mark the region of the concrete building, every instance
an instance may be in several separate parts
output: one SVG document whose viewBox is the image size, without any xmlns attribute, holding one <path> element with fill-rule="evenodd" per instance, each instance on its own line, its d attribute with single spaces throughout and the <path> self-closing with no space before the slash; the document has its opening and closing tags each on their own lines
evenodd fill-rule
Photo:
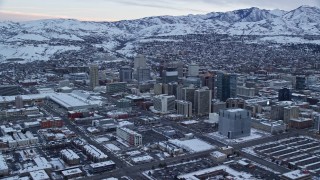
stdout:
<svg viewBox="0 0 320 180">
<path fill-rule="evenodd" d="M 65 87 L 70 87 L 70 81 L 68 80 L 61 80 L 63 81 L 59 81 L 59 86 L 60 88 Z"/>
<path fill-rule="evenodd" d="M 291 106 L 287 107 L 284 107 L 284 122 L 288 124 L 291 118 L 292 119 L 297 119 L 299 116 L 299 107 L 297 106 Z"/>
<path fill-rule="evenodd" d="M 148 81 L 151 79 L 150 72 L 151 72 L 149 68 L 139 68 L 137 69 L 136 69 L 134 73 L 135 77 L 136 80 L 140 83 Z"/>
<path fill-rule="evenodd" d="M 277 105 L 272 105 L 271 108 L 270 119 L 275 120 L 284 120 L 284 109 L 285 107 L 292 106 L 293 104 L 293 102 L 289 101 L 282 101 L 276 104 Z"/>
<path fill-rule="evenodd" d="M 98 65 L 94 64 L 93 64 L 91 65 L 90 66 L 90 86 L 92 90 L 97 86 L 99 86 L 99 78 Z"/>
<path fill-rule="evenodd" d="M 79 168 L 75 168 L 73 169 L 69 169 L 62 171 L 61 172 L 65 180 L 66 179 L 74 179 L 80 177 L 84 175 L 84 172 Z"/>
<path fill-rule="evenodd" d="M 128 66 L 123 66 L 122 68 L 121 66 L 119 73 L 121 83 L 122 82 L 131 82 L 132 80 L 132 75 L 133 71 L 132 68 L 131 68 Z"/>
<path fill-rule="evenodd" d="M 9 169 L 5 159 L 3 155 L 1 153 L 0 155 L 0 176 L 7 175 L 9 174 Z"/>
<path fill-rule="evenodd" d="M 50 180 L 50 178 L 48 174 L 47 175 L 46 171 L 42 170 L 38 170 L 30 172 L 30 175 L 32 180 Z"/>
<path fill-rule="evenodd" d="M 108 161 L 101 162 L 97 163 L 94 163 L 89 165 L 89 171 L 92 173 L 97 173 L 104 172 L 112 170 L 116 168 L 116 164 L 112 161 L 110 160 Z"/>
<path fill-rule="evenodd" d="M 156 110 L 161 112 L 162 113 L 167 113 L 175 110 L 175 96 L 171 95 L 162 94 L 162 95 L 155 96 L 153 100 L 154 108 Z"/>
<path fill-rule="evenodd" d="M 182 88 L 181 91 L 181 99 L 187 101 L 191 102 L 192 104 L 193 106 L 195 102 L 194 100 L 195 100 L 194 96 L 196 88 L 192 85 L 191 85 L 188 87 Z"/>
<path fill-rule="evenodd" d="M 162 71 L 162 82 L 165 83 L 177 82 L 178 80 L 178 73 L 177 68 L 171 67 L 167 67 L 166 69 Z"/>
<path fill-rule="evenodd" d="M 138 55 L 134 58 L 134 68 L 135 70 L 139 68 L 146 68 L 147 66 L 146 61 L 146 57 L 143 55 L 140 54 Z"/>
<path fill-rule="evenodd" d="M 15 105 L 17 109 L 20 109 L 24 107 L 24 105 L 22 96 L 16 96 L 15 99 Z"/>
<path fill-rule="evenodd" d="M 195 91 L 194 98 L 194 104 L 195 114 L 199 116 L 208 115 L 210 112 L 211 114 L 211 108 L 212 94 L 211 90 L 209 90 L 206 86 L 205 88 L 199 89 Z"/>
<path fill-rule="evenodd" d="M 134 131 L 124 127 L 118 127 L 116 133 L 118 137 L 124 140 L 129 144 L 132 146 L 138 146 L 142 145 L 142 135 Z"/>
<path fill-rule="evenodd" d="M 235 98 L 237 95 L 237 75 L 235 74 L 229 74 L 221 72 L 219 72 L 217 76 L 217 99 L 222 100 L 220 101 L 225 101 L 229 98 Z"/>
<path fill-rule="evenodd" d="M 306 77 L 304 76 L 296 76 L 296 88 L 295 86 L 296 90 L 304 90 L 306 87 Z"/>
<path fill-rule="evenodd" d="M 237 89 L 237 95 L 244 98 L 250 98 L 255 96 L 255 88 L 249 88 L 242 86 L 238 86 Z"/>
<path fill-rule="evenodd" d="M 226 102 L 224 102 L 217 100 L 212 100 L 212 112 L 217 113 L 221 112 L 219 111 L 225 109 L 226 109 Z"/>
<path fill-rule="evenodd" d="M 19 94 L 19 86 L 15 85 L 0 85 L 0 96 L 14 96 Z"/>
<path fill-rule="evenodd" d="M 68 165 L 75 165 L 80 164 L 80 158 L 73 150 L 69 149 L 64 149 L 60 151 L 61 157 Z"/>
<path fill-rule="evenodd" d="M 199 70 L 200 68 L 198 64 L 192 63 L 188 65 L 188 76 L 199 76 Z"/>
<path fill-rule="evenodd" d="M 242 137 L 249 136 L 251 132 L 251 115 L 249 111 L 242 109 L 228 109 L 226 110 L 220 110 L 219 117 L 219 133 L 229 138 L 229 139 L 233 139 Z"/>
<path fill-rule="evenodd" d="M 89 144 L 85 145 L 84 144 L 83 149 L 84 153 L 88 158 L 89 159 L 93 161 L 94 162 L 101 162 L 107 160 L 108 156 L 105 154 L 100 150 L 94 146 Z"/>
<path fill-rule="evenodd" d="M 212 91 L 212 97 L 214 100 L 215 96 L 215 78 L 213 73 L 208 72 L 206 73 L 200 77 L 201 79 L 202 87 L 206 86 L 207 87 Z"/>
<path fill-rule="evenodd" d="M 163 84 L 161 83 L 158 83 L 154 84 L 154 94 L 157 95 L 164 94 L 163 91 Z"/>
<path fill-rule="evenodd" d="M 188 101 L 178 100 L 176 101 L 177 113 L 178 114 L 180 114 L 185 116 L 186 117 L 191 117 L 192 115 L 192 103 Z"/>
<path fill-rule="evenodd" d="M 110 83 L 106 84 L 106 93 L 111 94 L 119 93 L 122 92 L 126 92 L 127 88 L 127 83 L 123 82 L 116 82 L 114 83 Z"/>
<path fill-rule="evenodd" d="M 241 98 L 230 98 L 226 100 L 226 108 L 237 108 L 244 109 L 246 104 L 245 105 L 245 100 Z"/>
<path fill-rule="evenodd" d="M 279 90 L 278 93 L 278 101 L 291 101 L 292 96 L 291 91 L 291 90 L 287 88 L 283 88 Z"/>
</svg>

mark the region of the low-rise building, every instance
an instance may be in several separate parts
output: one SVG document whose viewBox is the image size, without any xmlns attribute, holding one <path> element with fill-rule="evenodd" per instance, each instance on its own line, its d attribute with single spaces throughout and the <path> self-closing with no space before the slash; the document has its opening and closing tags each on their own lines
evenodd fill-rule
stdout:
<svg viewBox="0 0 320 180">
<path fill-rule="evenodd" d="M 9 169 L 5 159 L 1 153 L 0 155 L 0 176 L 7 175 L 8 175 L 9 171 Z"/>
<path fill-rule="evenodd" d="M 34 180 L 50 180 L 50 178 L 46 172 L 47 171 L 42 170 L 38 170 L 36 171 L 30 172 L 31 179 Z"/>
<path fill-rule="evenodd" d="M 98 173 L 108 171 L 115 169 L 116 166 L 114 162 L 110 160 L 111 161 L 107 161 L 96 163 L 90 164 L 89 167 L 89 171 L 93 173 Z"/>
<path fill-rule="evenodd" d="M 117 136 L 129 143 L 130 145 L 134 146 L 138 146 L 142 145 L 142 135 L 134 131 L 124 127 L 118 127 L 117 130 Z"/>
<path fill-rule="evenodd" d="M 83 171 L 79 168 L 73 168 L 75 169 L 71 169 L 65 170 L 61 172 L 64 178 L 66 179 L 70 179 L 80 177 L 84 175 Z"/>
<path fill-rule="evenodd" d="M 75 165 L 80 164 L 80 158 L 73 150 L 69 149 L 63 149 L 65 150 L 61 150 L 60 153 L 61 153 L 61 157 L 67 164 L 71 165 Z"/>
</svg>

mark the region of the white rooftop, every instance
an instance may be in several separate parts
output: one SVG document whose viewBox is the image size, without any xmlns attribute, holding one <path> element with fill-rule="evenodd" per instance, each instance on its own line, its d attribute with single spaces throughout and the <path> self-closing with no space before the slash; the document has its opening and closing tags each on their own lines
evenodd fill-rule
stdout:
<svg viewBox="0 0 320 180">
<path fill-rule="evenodd" d="M 47 173 L 43 170 L 40 170 L 36 171 L 30 172 L 30 175 L 33 180 L 49 180 L 50 178 Z"/>
<path fill-rule="evenodd" d="M 83 171 L 78 168 L 74 168 L 74 169 L 65 170 L 61 172 L 63 175 L 64 176 L 68 176 L 83 173 L 81 172 Z"/>
<path fill-rule="evenodd" d="M 208 150 L 213 149 L 216 147 L 212 145 L 211 145 L 204 141 L 195 138 L 195 139 L 184 140 L 180 140 L 176 139 L 169 140 L 169 142 L 177 146 L 187 150 L 187 151 L 194 152 L 199 152 Z"/>
<path fill-rule="evenodd" d="M 90 164 L 90 167 L 93 168 L 97 168 L 111 165 L 115 165 L 115 163 L 114 162 L 110 160 L 111 161 L 107 161 L 96 163 Z"/>
<path fill-rule="evenodd" d="M 294 170 L 296 171 L 287 172 L 289 173 L 285 173 L 281 176 L 287 177 L 285 178 L 291 179 L 293 180 L 298 179 L 309 176 L 310 174 L 303 173 L 301 170 Z"/>
</svg>

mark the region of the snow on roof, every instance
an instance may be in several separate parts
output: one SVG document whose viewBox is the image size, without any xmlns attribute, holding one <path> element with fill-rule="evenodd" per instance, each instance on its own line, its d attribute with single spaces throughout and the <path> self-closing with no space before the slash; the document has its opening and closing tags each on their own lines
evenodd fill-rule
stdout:
<svg viewBox="0 0 320 180">
<path fill-rule="evenodd" d="M 221 165 L 219 166 L 218 166 L 201 170 L 178 176 L 179 179 L 194 180 L 199 180 L 199 178 L 198 177 L 204 174 L 209 174 L 209 173 L 217 171 L 222 170 L 226 172 L 234 177 L 238 180 L 242 180 L 253 179 L 252 175 L 244 172 L 239 172 L 225 165 Z"/>
<path fill-rule="evenodd" d="M 147 155 L 143 156 L 141 156 L 132 158 L 132 161 L 136 163 L 140 162 L 144 162 L 153 160 L 153 158 L 151 156 Z"/>
<path fill-rule="evenodd" d="M 199 122 L 195 120 L 187 120 L 189 121 L 184 121 L 180 123 L 186 125 L 195 124 Z"/>
<path fill-rule="evenodd" d="M 4 170 L 8 170 L 8 167 L 6 162 L 5 159 L 1 153 L 0 155 L 0 171 Z"/>
<path fill-rule="evenodd" d="M 45 180 L 50 179 L 47 173 L 43 170 L 40 170 L 36 171 L 30 172 L 30 175 L 33 180 Z"/>
<path fill-rule="evenodd" d="M 78 107 L 91 106 L 97 106 L 102 104 L 102 101 L 98 100 L 92 100 L 89 98 L 90 94 L 86 92 L 80 91 L 74 91 L 71 93 L 43 93 L 39 94 L 21 95 L 23 99 L 23 100 L 27 101 L 29 100 L 44 99 L 47 97 L 49 98 L 60 105 L 66 108 Z M 0 103 L 10 102 L 14 102 L 16 96 L 0 96 Z"/>
<path fill-rule="evenodd" d="M 214 151 L 210 153 L 211 155 L 212 156 L 217 158 L 222 157 L 226 157 L 226 154 L 222 153 L 218 151 Z"/>
<path fill-rule="evenodd" d="M 61 155 L 62 155 L 66 158 L 70 160 L 75 159 L 80 159 L 80 158 L 73 150 L 69 149 L 63 149 L 62 151 L 61 149 L 61 153 L 60 151 Z"/>
<path fill-rule="evenodd" d="M 194 152 L 199 152 L 208 150 L 216 148 L 213 146 L 204 141 L 195 138 L 195 139 L 184 140 L 172 139 L 174 140 L 169 140 L 169 142 L 177 146 L 187 150 L 187 151 Z"/>
<path fill-rule="evenodd" d="M 88 165 L 92 168 L 97 168 L 111 165 L 115 165 L 116 164 L 112 161 L 110 160 L 108 161 L 101 162 L 97 163 L 95 163 Z"/>
<path fill-rule="evenodd" d="M 130 129 L 124 127 L 120 127 L 118 128 L 130 134 L 138 136 L 142 136 L 142 135 Z"/>
<path fill-rule="evenodd" d="M 61 172 L 63 175 L 64 176 L 68 176 L 83 173 L 81 172 L 83 171 L 78 168 L 73 168 L 75 169 L 71 169 L 65 170 Z"/>
<path fill-rule="evenodd" d="M 127 126 L 135 125 L 131 122 L 127 121 L 120 121 L 119 124 L 120 127 Z"/>
<path fill-rule="evenodd" d="M 310 176 L 310 174 L 303 173 L 301 170 L 294 170 L 296 171 L 287 172 L 289 173 L 285 173 L 281 176 L 287 177 L 285 178 L 291 179 L 293 180 L 302 178 Z"/>
<path fill-rule="evenodd" d="M 126 152 L 127 155 L 132 156 L 140 155 L 142 153 L 140 151 L 134 150 L 136 151 L 132 151 Z"/>
<path fill-rule="evenodd" d="M 237 108 L 235 109 L 229 109 L 226 111 L 233 112 L 241 112 L 245 110 L 243 109 Z"/>
<path fill-rule="evenodd" d="M 95 157 L 103 159 L 101 158 L 107 158 L 108 156 L 94 146 L 92 145 L 85 145 L 83 148 L 90 154 Z"/>
<path fill-rule="evenodd" d="M 37 157 L 33 159 L 36 164 L 38 167 L 42 167 L 43 169 L 50 168 L 52 167 L 47 160 L 43 157 Z"/>
<path fill-rule="evenodd" d="M 113 151 L 120 151 L 121 149 L 117 146 L 113 144 L 109 143 L 111 144 L 105 144 L 105 146 L 108 150 Z"/>
</svg>

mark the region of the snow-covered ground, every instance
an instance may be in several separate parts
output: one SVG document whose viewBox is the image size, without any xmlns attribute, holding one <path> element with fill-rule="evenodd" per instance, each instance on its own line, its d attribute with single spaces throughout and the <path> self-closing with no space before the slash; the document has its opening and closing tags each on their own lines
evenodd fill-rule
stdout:
<svg viewBox="0 0 320 180">
<path fill-rule="evenodd" d="M 54 53 L 67 51 L 70 50 L 80 50 L 80 47 L 74 46 L 51 46 L 47 44 L 31 45 L 18 45 L 20 46 L 14 45 L 8 45 L 0 44 L 0 55 L 7 59 L 12 58 L 21 58 L 25 60 L 22 62 L 27 62 L 37 60 L 49 60 L 50 58 Z"/>
<path fill-rule="evenodd" d="M 290 44 L 288 43 L 297 44 L 320 44 L 320 40 L 311 40 L 303 39 L 302 37 L 298 37 L 282 36 L 271 36 L 267 37 L 259 38 L 258 40 L 250 41 L 248 42 L 251 43 L 265 43 L 267 42 L 281 44 Z"/>
<path fill-rule="evenodd" d="M 207 134 L 207 136 L 211 138 L 219 141 L 225 144 L 233 144 L 245 142 L 257 139 L 264 137 L 271 136 L 271 134 L 266 132 L 262 131 L 252 128 L 251 129 L 251 134 L 250 136 L 234 139 L 229 139 L 225 136 L 222 135 L 217 132 Z"/>
</svg>

